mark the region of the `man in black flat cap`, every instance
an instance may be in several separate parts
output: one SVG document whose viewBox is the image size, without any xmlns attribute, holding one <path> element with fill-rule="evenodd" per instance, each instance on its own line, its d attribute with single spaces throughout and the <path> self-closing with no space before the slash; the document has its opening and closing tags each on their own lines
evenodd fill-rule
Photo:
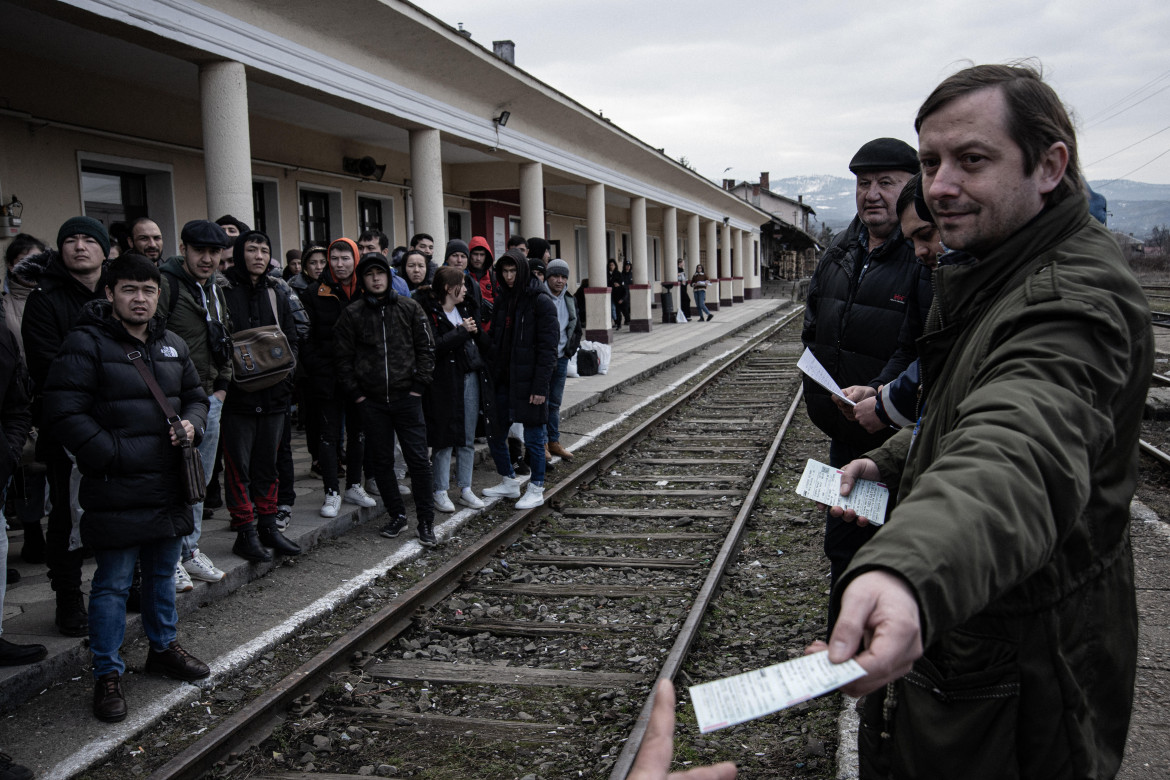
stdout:
<svg viewBox="0 0 1170 780">
<path fill-rule="evenodd" d="M 900 230 L 895 201 L 905 184 L 920 167 L 916 151 L 904 141 L 882 137 L 863 144 L 848 166 L 855 175 L 857 215 L 845 231 L 837 235 L 823 254 L 810 282 L 802 335 L 804 343 L 852 400 L 859 401 L 898 375 L 916 358 L 914 340 L 922 333 L 922 316 L 929 306 L 929 279 Z M 870 434 L 853 417 L 852 408 L 810 380 L 805 380 L 805 398 L 810 419 L 830 437 L 829 464 L 840 467 L 879 445 L 893 433 L 892 429 Z M 825 551 L 831 562 L 831 580 L 835 583 L 861 545 L 874 534 L 875 526 L 859 527 L 827 514 Z"/>
</svg>

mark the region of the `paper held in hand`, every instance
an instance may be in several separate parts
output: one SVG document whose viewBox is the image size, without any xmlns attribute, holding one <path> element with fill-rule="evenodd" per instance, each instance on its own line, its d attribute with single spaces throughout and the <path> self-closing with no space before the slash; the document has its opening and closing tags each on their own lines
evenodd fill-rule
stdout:
<svg viewBox="0 0 1170 780">
<path fill-rule="evenodd" d="M 852 406 L 857 404 L 845 396 L 836 382 L 824 367 L 815 357 L 810 349 L 806 348 L 798 362 L 798 368 L 815 382 L 831 392 L 835 396 Z"/>
<path fill-rule="evenodd" d="M 701 734 L 765 716 L 836 689 L 866 675 L 864 670 L 854 659 L 835 665 L 829 661 L 827 650 L 768 667 L 689 687 L 690 694 Z"/>
<path fill-rule="evenodd" d="M 849 496 L 840 496 L 841 471 L 829 465 L 810 459 L 807 464 L 796 489 L 798 495 L 829 506 L 840 506 L 846 509 L 852 509 L 860 516 L 866 517 L 871 525 L 883 525 L 889 494 L 888 488 L 884 484 L 869 480 L 856 480 Z"/>
</svg>

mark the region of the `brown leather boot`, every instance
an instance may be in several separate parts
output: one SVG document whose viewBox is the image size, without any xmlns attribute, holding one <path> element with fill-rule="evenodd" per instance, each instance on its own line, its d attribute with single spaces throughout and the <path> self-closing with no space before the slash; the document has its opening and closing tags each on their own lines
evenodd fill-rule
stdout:
<svg viewBox="0 0 1170 780">
<path fill-rule="evenodd" d="M 573 453 L 564 448 L 559 441 L 547 444 L 546 451 L 552 454 L 560 457 L 566 461 L 572 461 L 574 457 Z"/>
</svg>

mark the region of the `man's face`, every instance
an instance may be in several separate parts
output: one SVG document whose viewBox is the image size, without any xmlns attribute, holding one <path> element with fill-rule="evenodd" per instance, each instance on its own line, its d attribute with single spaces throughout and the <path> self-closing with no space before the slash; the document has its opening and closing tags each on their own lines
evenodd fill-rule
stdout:
<svg viewBox="0 0 1170 780">
<path fill-rule="evenodd" d="M 244 244 L 244 264 L 245 268 L 254 281 L 267 272 L 271 258 L 269 245 L 263 242 L 250 240 Z"/>
<path fill-rule="evenodd" d="M 1067 149 L 1062 142 L 1053 143 L 1031 174 L 1024 174 L 1024 154 L 1007 131 L 1007 107 L 1000 89 L 988 87 L 956 98 L 928 116 L 922 124 L 919 137 L 925 199 L 936 219 L 943 243 L 950 249 L 962 250 L 978 257 L 985 255 L 1015 233 L 1043 209 L 1046 197 L 1059 183 L 1067 164 Z"/>
<path fill-rule="evenodd" d="M 388 254 L 388 249 L 381 249 L 378 239 L 369 239 L 367 240 L 358 242 L 358 246 L 361 253 L 363 255 L 370 253 L 378 253 L 384 255 L 384 256 Z"/>
<path fill-rule="evenodd" d="M 478 271 L 484 267 L 487 259 L 487 251 L 481 248 L 471 249 L 469 261 L 472 268 Z"/>
<path fill-rule="evenodd" d="M 434 244 L 432 240 L 428 239 L 421 239 L 413 248 L 421 252 L 429 259 L 433 257 L 434 249 Z"/>
<path fill-rule="evenodd" d="M 543 282 L 545 279 L 544 274 L 541 270 L 533 268 L 531 270 L 532 276 L 539 280 Z"/>
<path fill-rule="evenodd" d="M 468 265 L 468 256 L 462 252 L 457 251 L 451 254 L 446 261 L 446 265 L 461 271 L 465 270 Z"/>
<path fill-rule="evenodd" d="M 545 249 L 541 258 L 540 259 L 547 264 L 551 259 L 551 249 Z"/>
<path fill-rule="evenodd" d="M 143 220 L 135 226 L 131 239 L 134 250 L 139 253 L 144 255 L 157 264 L 161 260 L 163 245 L 163 237 L 157 224 L 149 220 Z"/>
<path fill-rule="evenodd" d="M 861 222 L 867 227 L 871 236 L 883 240 L 893 234 L 898 225 L 898 220 L 895 208 L 898 196 L 911 174 L 904 171 L 894 170 L 890 171 L 863 171 L 857 174 L 856 197 L 857 212 Z"/>
<path fill-rule="evenodd" d="M 128 325 L 141 325 L 147 323 L 155 315 L 160 287 L 153 281 L 142 282 L 126 279 L 118 281 L 114 288 L 106 288 L 107 299 L 112 303 L 114 317 Z"/>
<path fill-rule="evenodd" d="M 510 288 L 515 284 L 517 273 L 517 267 L 511 263 L 504 265 L 499 269 L 500 281 L 506 286 Z"/>
<path fill-rule="evenodd" d="M 184 266 L 188 273 L 197 281 L 202 284 L 208 280 L 219 266 L 223 249 L 219 247 L 199 247 L 180 244 L 180 250 L 184 260 Z"/>
<path fill-rule="evenodd" d="M 347 283 L 353 274 L 355 266 L 355 260 L 352 253 L 348 248 L 333 247 L 329 251 L 329 265 L 334 278 L 340 283 Z"/>
<path fill-rule="evenodd" d="M 901 229 L 904 236 L 912 241 L 916 258 L 923 264 L 932 269 L 936 268 L 938 264 L 938 256 L 943 250 L 939 237 L 939 232 L 935 225 L 921 219 L 912 205 L 903 211 L 900 219 Z"/>
<path fill-rule="evenodd" d="M 519 251 L 526 257 L 528 256 L 528 246 L 526 243 L 522 243 L 513 248 L 517 249 Z"/>
<path fill-rule="evenodd" d="M 389 276 L 386 271 L 380 268 L 375 267 L 370 269 L 363 275 L 363 280 L 365 288 L 368 292 L 376 296 L 384 294 L 387 290 L 389 286 Z"/>
<path fill-rule="evenodd" d="M 568 278 L 559 274 L 555 274 L 547 277 L 546 282 L 547 286 L 554 296 L 560 296 L 568 284 Z"/>
<path fill-rule="evenodd" d="M 100 244 L 93 238 L 82 233 L 65 238 L 61 247 L 62 260 L 68 270 L 75 274 L 85 274 L 100 269 L 105 257 Z"/>
<path fill-rule="evenodd" d="M 220 226 L 230 239 L 239 238 L 240 232 L 237 226 L 231 223 Z"/>
</svg>

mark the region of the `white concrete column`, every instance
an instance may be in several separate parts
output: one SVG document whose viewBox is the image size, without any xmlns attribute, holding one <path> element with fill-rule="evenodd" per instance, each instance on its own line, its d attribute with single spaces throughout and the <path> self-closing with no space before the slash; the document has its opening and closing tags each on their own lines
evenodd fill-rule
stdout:
<svg viewBox="0 0 1170 780">
<path fill-rule="evenodd" d="M 440 131 L 436 129 L 409 130 L 409 142 L 413 199 L 414 233 L 428 233 L 434 239 L 436 255 L 441 259 L 446 246 L 446 218 L 444 205 L 441 157 Z"/>
<path fill-rule="evenodd" d="M 744 299 L 744 264 L 746 240 L 746 232 L 740 229 L 732 228 L 732 247 L 734 251 L 732 258 L 732 303 L 742 303 Z"/>
<path fill-rule="evenodd" d="M 211 62 L 201 65 L 199 75 L 207 208 L 207 218 L 211 220 L 230 214 L 251 225 L 255 224 L 253 201 L 250 136 L 245 66 L 237 62 Z"/>
<path fill-rule="evenodd" d="M 687 220 L 687 256 L 685 264 L 686 273 L 688 280 L 693 275 L 701 253 L 700 220 L 698 214 L 689 214 Z"/>
<path fill-rule="evenodd" d="M 663 210 L 663 274 L 662 282 L 675 285 L 670 288 L 674 311 L 678 311 L 680 304 L 680 293 L 677 283 L 678 238 L 677 223 L 677 211 L 675 207 L 665 206 Z"/>
<path fill-rule="evenodd" d="M 747 271 L 744 278 L 751 281 L 745 282 L 744 299 L 756 299 L 761 297 L 761 277 L 756 259 L 760 250 L 760 234 L 754 231 L 747 238 L 748 252 L 745 258 L 747 265 Z"/>
<path fill-rule="evenodd" d="M 632 197 L 630 209 L 632 250 L 631 254 L 633 282 L 628 292 L 630 296 L 630 329 L 634 332 L 647 332 L 651 331 L 652 315 L 651 299 L 652 291 L 649 284 L 646 199 L 642 197 Z"/>
<path fill-rule="evenodd" d="M 586 288 L 586 339 L 606 343 L 612 343 L 611 330 L 610 291 L 607 285 L 607 273 L 605 203 L 605 184 L 595 183 L 586 185 L 586 209 L 589 281 L 590 286 Z"/>
<path fill-rule="evenodd" d="M 706 247 L 704 268 L 709 281 L 706 296 L 706 307 L 712 311 L 718 310 L 720 301 L 719 294 L 719 274 L 717 224 L 713 219 L 706 222 L 705 231 Z"/>
<path fill-rule="evenodd" d="M 732 306 L 731 248 L 732 244 L 731 229 L 728 222 L 723 222 L 721 226 L 719 261 L 720 293 L 719 298 L 720 305 L 728 307 Z"/>
<path fill-rule="evenodd" d="M 520 213 L 522 234 L 526 238 L 545 237 L 545 230 L 542 163 L 537 162 L 521 163 L 519 170 Z"/>
</svg>

